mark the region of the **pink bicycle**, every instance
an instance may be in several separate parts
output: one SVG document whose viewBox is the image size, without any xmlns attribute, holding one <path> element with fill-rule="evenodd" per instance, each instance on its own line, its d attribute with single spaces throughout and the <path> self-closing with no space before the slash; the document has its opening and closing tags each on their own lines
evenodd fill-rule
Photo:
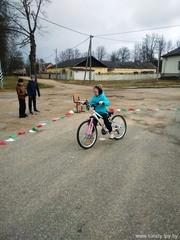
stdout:
<svg viewBox="0 0 180 240">
<path fill-rule="evenodd" d="M 89 119 L 81 123 L 77 131 L 77 139 L 78 143 L 81 147 L 85 149 L 89 149 L 92 147 L 93 147 L 97 140 L 98 134 L 97 126 L 100 125 L 99 126 L 101 127 L 101 131 L 102 135 L 106 135 L 108 132 L 104 124 L 102 116 L 98 114 L 95 110 L 95 107 L 97 106 L 92 106 L 93 110 L 92 114 Z M 127 126 L 125 118 L 122 116 L 113 112 L 109 112 L 109 121 L 111 122 L 113 130 L 115 134 L 115 140 L 119 140 L 123 138 L 125 135 L 127 130 Z M 94 118 L 96 119 L 98 124 L 95 126 L 94 123 Z M 90 107 L 87 102 L 86 104 L 88 109 L 90 108 Z"/>
</svg>

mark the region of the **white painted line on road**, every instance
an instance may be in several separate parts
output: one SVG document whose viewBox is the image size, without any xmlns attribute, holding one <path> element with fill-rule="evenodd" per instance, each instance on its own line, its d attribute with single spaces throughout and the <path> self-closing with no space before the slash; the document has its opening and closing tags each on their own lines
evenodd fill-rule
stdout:
<svg viewBox="0 0 180 240">
<path fill-rule="evenodd" d="M 8 142 L 12 142 L 16 141 L 12 138 L 10 138 L 4 141 Z"/>
<path fill-rule="evenodd" d="M 30 130 L 29 129 L 29 133 L 36 133 L 36 131 Z"/>
<path fill-rule="evenodd" d="M 103 138 L 99 138 L 100 141 L 105 141 L 107 139 Z"/>
</svg>

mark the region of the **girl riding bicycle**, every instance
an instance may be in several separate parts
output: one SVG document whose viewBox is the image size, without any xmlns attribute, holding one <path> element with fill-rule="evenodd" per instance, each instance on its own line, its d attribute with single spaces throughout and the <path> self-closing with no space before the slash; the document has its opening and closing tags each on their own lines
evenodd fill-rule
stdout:
<svg viewBox="0 0 180 240">
<path fill-rule="evenodd" d="M 110 139 L 114 139 L 115 137 L 114 132 L 113 132 L 111 124 L 109 120 L 109 114 L 107 110 L 107 108 L 110 104 L 110 102 L 108 98 L 106 96 L 103 90 L 101 85 L 95 85 L 93 89 L 94 95 L 89 102 L 90 106 L 94 106 L 95 107 L 95 111 L 103 117 L 104 123 L 110 134 L 109 137 Z M 97 123 L 97 121 L 95 118 L 94 120 L 94 124 L 96 127 Z"/>
</svg>

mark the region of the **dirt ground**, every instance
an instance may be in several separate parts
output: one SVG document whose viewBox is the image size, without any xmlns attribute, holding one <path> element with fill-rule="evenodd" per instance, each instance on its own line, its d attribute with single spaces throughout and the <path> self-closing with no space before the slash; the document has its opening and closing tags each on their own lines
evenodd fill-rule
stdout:
<svg viewBox="0 0 180 240">
<path fill-rule="evenodd" d="M 37 105 L 40 113 L 36 115 L 30 116 L 26 119 L 18 119 L 18 103 L 16 93 L 11 91 L 0 92 L 0 140 L 4 140 L 5 138 L 21 129 L 26 130 L 30 129 L 41 121 L 48 120 L 61 115 L 69 110 L 73 109 L 75 106 L 72 100 L 73 93 L 79 93 L 82 99 L 89 99 L 92 94 L 92 87 L 88 86 L 65 84 L 51 80 L 45 80 L 41 79 L 40 82 L 53 85 L 54 88 L 41 89 L 41 97 L 37 99 L 38 101 Z M 161 131 L 166 124 L 177 121 L 172 111 L 167 111 L 168 116 L 165 120 L 160 110 L 155 117 L 149 109 L 166 108 L 171 108 L 180 107 L 180 88 L 172 88 L 162 89 L 124 89 L 120 90 L 112 89 L 105 89 L 106 95 L 110 98 L 112 105 L 117 108 L 140 108 L 146 111 L 133 113 L 123 112 L 126 116 L 130 123 L 142 124 L 147 129 L 151 124 L 151 131 L 153 126 L 156 132 Z"/>
</svg>

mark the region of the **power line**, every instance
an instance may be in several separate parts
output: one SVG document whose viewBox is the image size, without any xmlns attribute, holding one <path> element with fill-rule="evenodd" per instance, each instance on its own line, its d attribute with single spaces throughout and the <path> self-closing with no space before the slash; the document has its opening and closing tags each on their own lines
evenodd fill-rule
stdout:
<svg viewBox="0 0 180 240">
<path fill-rule="evenodd" d="M 73 49 L 78 47 L 84 43 L 89 40 L 89 37 L 85 39 L 76 45 L 71 48 L 68 49 Z M 46 57 L 42 57 L 43 60 L 44 58 L 44 60 L 49 58 L 55 55 L 54 54 L 53 52 L 51 55 L 50 53 L 50 55 Z"/>
<path fill-rule="evenodd" d="M 172 28 L 180 27 L 180 25 L 167 25 L 169 26 L 165 26 L 153 27 L 147 28 L 134 30 L 121 32 L 114 33 L 110 33 L 104 34 L 94 35 L 94 37 L 98 37 L 99 39 L 99 37 L 110 36 L 120 35 L 134 33 L 147 31 L 152 30 L 156 30 Z M 89 36 L 89 38 L 91 34 L 86 34 L 88 33 L 81 32 L 72 28 L 67 27 L 52 21 L 44 18 L 42 17 L 38 17 L 41 19 L 47 22 L 57 26 L 63 28 L 67 30 L 69 30 L 82 35 Z M 120 41 L 124 41 L 124 40 L 108 39 L 106 40 Z M 134 42 L 136 41 L 131 41 Z"/>
<path fill-rule="evenodd" d="M 147 28 L 136 30 L 127 31 L 114 33 L 103 34 L 99 35 L 94 35 L 94 37 L 98 37 L 111 36 L 127 34 L 141 32 L 152 30 L 156 30 L 165 29 L 171 28 L 180 27 L 180 25 L 170 25 L 166 26 L 154 27 Z M 52 21 L 42 17 L 38 16 L 38 18 L 49 23 L 65 29 L 71 31 L 85 36 L 89 36 L 90 38 L 91 34 L 88 34 L 77 30 L 69 27 L 67 27 Z M 13 5 L 9 3 L 7 3 L 9 6 L 14 7 L 16 10 L 20 10 L 17 8 Z"/>
<path fill-rule="evenodd" d="M 73 49 L 78 47 L 84 43 L 89 40 L 90 37 L 86 38 L 86 39 L 82 41 L 78 44 L 71 48 L 69 49 Z"/>
<path fill-rule="evenodd" d="M 157 30 L 164 29 L 173 28 L 180 27 L 180 25 L 170 25 L 168 26 L 154 27 L 141 29 L 137 30 L 125 31 L 124 32 L 112 33 L 107 34 L 95 35 L 95 37 L 99 37 L 110 36 L 120 35 L 133 33 L 142 32 L 150 30 Z"/>
<path fill-rule="evenodd" d="M 101 37 L 95 36 L 95 38 L 106 40 L 120 42 L 124 42 L 135 43 L 140 41 L 127 40 L 115 39 L 111 38 Z"/>
<path fill-rule="evenodd" d="M 53 52 L 52 54 L 51 54 L 48 56 L 44 58 L 41 59 L 45 59 L 44 60 L 49 58 L 55 55 L 54 54 Z"/>
<path fill-rule="evenodd" d="M 91 35 L 83 32 L 80 32 L 80 31 L 67 27 L 62 25 L 49 20 L 42 17 L 38 17 L 38 18 L 51 24 L 55 25 L 64 29 L 69 30 L 76 33 L 86 36 L 90 36 Z"/>
</svg>

